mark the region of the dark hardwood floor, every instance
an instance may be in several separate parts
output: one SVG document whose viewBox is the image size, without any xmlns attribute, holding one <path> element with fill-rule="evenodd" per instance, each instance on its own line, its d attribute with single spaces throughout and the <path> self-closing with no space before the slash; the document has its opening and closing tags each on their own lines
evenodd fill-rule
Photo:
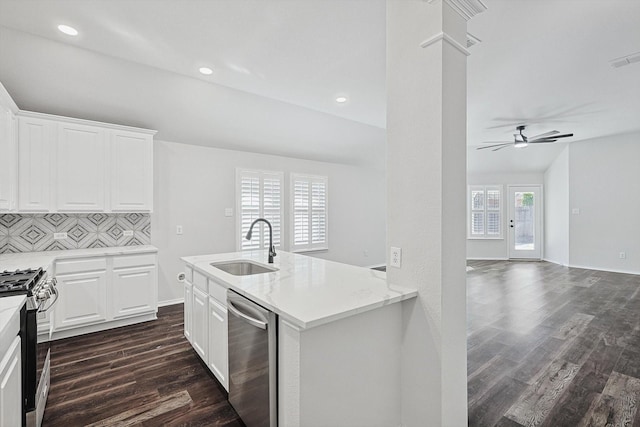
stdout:
<svg viewBox="0 0 640 427">
<path fill-rule="evenodd" d="M 227 403 L 225 391 L 208 373 L 183 335 L 183 306 L 179 304 L 159 309 L 158 320 L 132 326 L 52 342 L 51 351 L 51 387 L 43 423 L 44 427 L 107 426 L 226 426 L 230 427 L 243 425 L 232 407 Z"/>
<path fill-rule="evenodd" d="M 567 268 L 544 262 L 475 262 L 468 263 L 474 268 L 468 274 L 468 382 L 469 426 L 619 426 L 640 427 L 640 276 Z M 201 363 L 184 337 L 182 304 L 160 308 L 158 321 L 53 342 L 51 388 L 44 420 L 45 427 L 66 426 L 242 426 L 241 422 L 226 400 L 226 394 Z"/>
<path fill-rule="evenodd" d="M 496 262 L 474 261 L 468 264 L 474 268 L 468 272 L 468 401 L 470 426 L 619 426 L 640 427 L 640 276 L 568 268 L 545 262 Z"/>
</svg>

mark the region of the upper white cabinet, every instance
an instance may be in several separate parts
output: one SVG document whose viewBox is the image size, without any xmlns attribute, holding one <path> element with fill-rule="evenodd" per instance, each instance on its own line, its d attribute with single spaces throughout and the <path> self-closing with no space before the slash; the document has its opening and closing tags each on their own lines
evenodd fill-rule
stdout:
<svg viewBox="0 0 640 427">
<path fill-rule="evenodd" d="M 18 109 L 0 83 L 0 153 L 3 153 L 0 157 L 0 212 L 16 209 L 16 198 L 17 172 L 16 168 L 17 154 L 17 127 L 14 112 Z"/>
<path fill-rule="evenodd" d="M 0 210 L 33 212 L 151 212 L 153 208 L 153 131 L 22 111 L 16 115 L 19 125 L 17 142 L 18 164 L 17 207 L 12 207 L 11 186 L 16 180 L 4 179 L 4 175 L 10 176 L 12 170 L 3 168 L 0 172 Z M 0 135 L 7 133 L 3 124 L 5 119 L 0 108 Z M 0 147 L 4 148 L 9 143 L 0 138 Z"/>
<path fill-rule="evenodd" d="M 151 135 L 118 130 L 112 130 L 111 135 L 111 177 L 110 181 L 111 211 L 151 211 L 153 203 L 153 140 Z"/>
<path fill-rule="evenodd" d="M 18 199 L 18 210 L 32 212 L 46 212 L 52 210 L 51 189 L 52 178 L 51 174 L 53 147 L 55 141 L 54 137 L 55 123 L 48 120 L 28 117 L 20 117 L 19 124 L 18 179 L 19 184 Z"/>
<path fill-rule="evenodd" d="M 56 206 L 58 211 L 105 211 L 106 161 L 108 155 L 105 130 L 99 127 L 89 126 L 72 123 L 58 123 L 57 158 L 56 166 L 57 172 L 57 201 Z"/>
</svg>

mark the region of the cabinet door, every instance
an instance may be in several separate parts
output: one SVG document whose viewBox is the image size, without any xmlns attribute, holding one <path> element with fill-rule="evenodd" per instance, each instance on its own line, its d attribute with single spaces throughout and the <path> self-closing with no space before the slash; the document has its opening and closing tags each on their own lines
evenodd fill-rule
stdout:
<svg viewBox="0 0 640 427">
<path fill-rule="evenodd" d="M 192 341 L 192 321 L 193 315 L 192 311 L 193 303 L 193 286 L 191 283 L 185 282 L 184 287 L 184 334 L 186 339 L 191 343 Z"/>
<path fill-rule="evenodd" d="M 209 297 L 209 340 L 208 344 L 209 352 L 208 367 L 228 392 L 228 341 L 227 318 L 227 308 L 213 298 Z"/>
<path fill-rule="evenodd" d="M 8 350 L 4 356 L 0 355 L 0 426 L 18 426 L 22 425 L 22 394 L 21 351 L 21 341 L 18 335 L 13 341 Z"/>
<path fill-rule="evenodd" d="M 157 311 L 156 290 L 157 286 L 156 271 L 155 266 L 142 266 L 138 267 L 119 269 L 114 269 L 112 291 L 112 318 L 114 319 L 147 313 L 153 313 Z"/>
<path fill-rule="evenodd" d="M 22 211 L 51 211 L 51 165 L 52 146 L 54 142 L 53 133 L 54 123 L 40 119 L 25 117 L 19 117 L 18 165 L 18 208 Z"/>
<path fill-rule="evenodd" d="M 196 287 L 193 287 L 193 294 L 192 317 L 192 345 L 203 361 L 207 362 L 207 352 L 208 348 L 207 344 L 208 334 L 208 322 L 207 318 L 208 312 L 208 296 Z"/>
<path fill-rule="evenodd" d="M 58 282 L 59 300 L 55 305 L 54 330 L 58 330 L 106 321 L 106 281 L 107 275 L 105 270 L 69 274 L 55 275 Z"/>
<path fill-rule="evenodd" d="M 107 155 L 105 138 L 106 132 L 103 128 L 69 123 L 58 123 L 57 157 L 57 201 L 56 206 L 58 211 L 103 211 L 105 207 L 105 201 L 106 169 L 105 164 Z"/>
<path fill-rule="evenodd" d="M 124 131 L 111 131 L 111 193 L 111 211 L 152 211 L 153 199 L 153 137 L 150 135 Z"/>
<path fill-rule="evenodd" d="M 15 209 L 15 188 L 17 183 L 16 166 L 17 158 L 16 145 L 17 141 L 15 125 L 16 121 L 14 114 L 10 109 L 0 104 L 0 153 L 2 153 L 0 164 L 0 211 L 6 211 Z"/>
</svg>

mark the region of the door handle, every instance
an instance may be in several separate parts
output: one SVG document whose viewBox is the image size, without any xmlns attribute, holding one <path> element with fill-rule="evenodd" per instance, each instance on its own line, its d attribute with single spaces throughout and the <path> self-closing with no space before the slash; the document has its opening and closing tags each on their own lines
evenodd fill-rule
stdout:
<svg viewBox="0 0 640 427">
<path fill-rule="evenodd" d="M 234 306 L 232 301 L 228 300 L 227 308 L 230 313 L 240 318 L 255 327 L 266 330 L 267 328 L 267 323 L 253 318 L 241 312 Z"/>
</svg>

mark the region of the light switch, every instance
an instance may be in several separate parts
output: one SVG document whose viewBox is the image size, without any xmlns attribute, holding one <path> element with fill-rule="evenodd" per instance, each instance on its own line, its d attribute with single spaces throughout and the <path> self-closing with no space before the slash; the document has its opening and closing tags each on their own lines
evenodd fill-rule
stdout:
<svg viewBox="0 0 640 427">
<path fill-rule="evenodd" d="M 183 233 L 183 229 L 182 225 L 177 225 L 176 228 L 176 234 L 178 235 L 182 235 Z"/>
</svg>

